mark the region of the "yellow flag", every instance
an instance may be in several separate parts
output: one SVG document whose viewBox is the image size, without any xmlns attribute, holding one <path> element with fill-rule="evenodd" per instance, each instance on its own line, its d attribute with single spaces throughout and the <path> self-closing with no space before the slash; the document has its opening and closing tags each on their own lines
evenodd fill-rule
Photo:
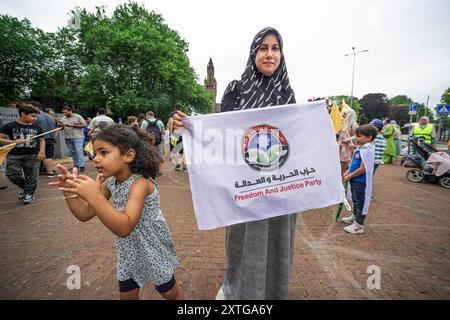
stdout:
<svg viewBox="0 0 450 320">
<path fill-rule="evenodd" d="M 16 143 L 13 143 L 0 147 L 0 166 L 3 163 L 6 158 L 6 156 L 16 145 Z"/>
<path fill-rule="evenodd" d="M 336 134 L 342 130 L 343 126 L 343 118 L 337 106 L 336 102 L 333 102 L 333 104 L 330 112 L 330 116 L 332 120 L 334 128 L 335 134 Z"/>
<path fill-rule="evenodd" d="M 89 141 L 86 145 L 84 149 L 84 151 L 86 151 L 91 158 L 94 157 L 94 151 L 92 141 Z"/>
</svg>

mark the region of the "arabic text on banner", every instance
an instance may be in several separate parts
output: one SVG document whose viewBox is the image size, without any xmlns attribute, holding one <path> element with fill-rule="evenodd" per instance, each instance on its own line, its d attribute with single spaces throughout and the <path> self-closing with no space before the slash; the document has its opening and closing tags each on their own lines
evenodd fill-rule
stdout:
<svg viewBox="0 0 450 320">
<path fill-rule="evenodd" d="M 340 172 L 338 149 L 332 124 L 324 103 L 324 101 L 298 105 L 291 105 L 187 117 L 185 121 L 186 132 L 183 137 L 185 157 L 187 161 L 194 209 L 199 230 L 207 230 L 239 223 L 259 220 L 334 205 L 343 201 L 344 193 Z"/>
</svg>

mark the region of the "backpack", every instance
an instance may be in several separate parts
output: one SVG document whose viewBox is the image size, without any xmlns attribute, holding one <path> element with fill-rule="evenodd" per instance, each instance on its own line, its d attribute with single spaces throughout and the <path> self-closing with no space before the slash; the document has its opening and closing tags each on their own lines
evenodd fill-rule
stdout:
<svg viewBox="0 0 450 320">
<path fill-rule="evenodd" d="M 162 141 L 161 129 L 159 128 L 157 124 L 158 120 L 152 121 L 150 121 L 146 120 L 148 125 L 147 126 L 146 130 L 154 139 L 154 144 L 155 146 L 160 144 Z"/>
</svg>

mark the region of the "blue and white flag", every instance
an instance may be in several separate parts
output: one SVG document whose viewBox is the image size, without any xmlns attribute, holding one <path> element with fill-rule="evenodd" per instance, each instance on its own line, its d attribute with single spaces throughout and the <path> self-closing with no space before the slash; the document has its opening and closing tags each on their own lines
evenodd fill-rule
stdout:
<svg viewBox="0 0 450 320">
<path fill-rule="evenodd" d="M 330 206 L 342 202 L 345 196 L 340 172 L 339 151 L 332 124 L 324 102 L 320 101 L 301 105 L 299 104 L 186 117 L 184 123 L 186 130 L 183 137 L 183 145 L 188 167 L 193 204 L 199 230 L 207 230 L 239 223 L 253 221 Z"/>
</svg>

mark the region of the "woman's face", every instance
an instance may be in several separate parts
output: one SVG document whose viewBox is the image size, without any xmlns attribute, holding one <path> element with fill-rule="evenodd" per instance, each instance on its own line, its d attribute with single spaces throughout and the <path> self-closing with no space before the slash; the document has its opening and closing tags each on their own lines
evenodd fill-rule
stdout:
<svg viewBox="0 0 450 320">
<path fill-rule="evenodd" d="M 281 50 L 278 41 L 277 37 L 273 34 L 267 34 L 263 39 L 260 46 L 257 51 L 255 61 L 257 69 L 262 73 L 267 76 L 271 76 L 279 66 L 281 57 Z"/>
</svg>

